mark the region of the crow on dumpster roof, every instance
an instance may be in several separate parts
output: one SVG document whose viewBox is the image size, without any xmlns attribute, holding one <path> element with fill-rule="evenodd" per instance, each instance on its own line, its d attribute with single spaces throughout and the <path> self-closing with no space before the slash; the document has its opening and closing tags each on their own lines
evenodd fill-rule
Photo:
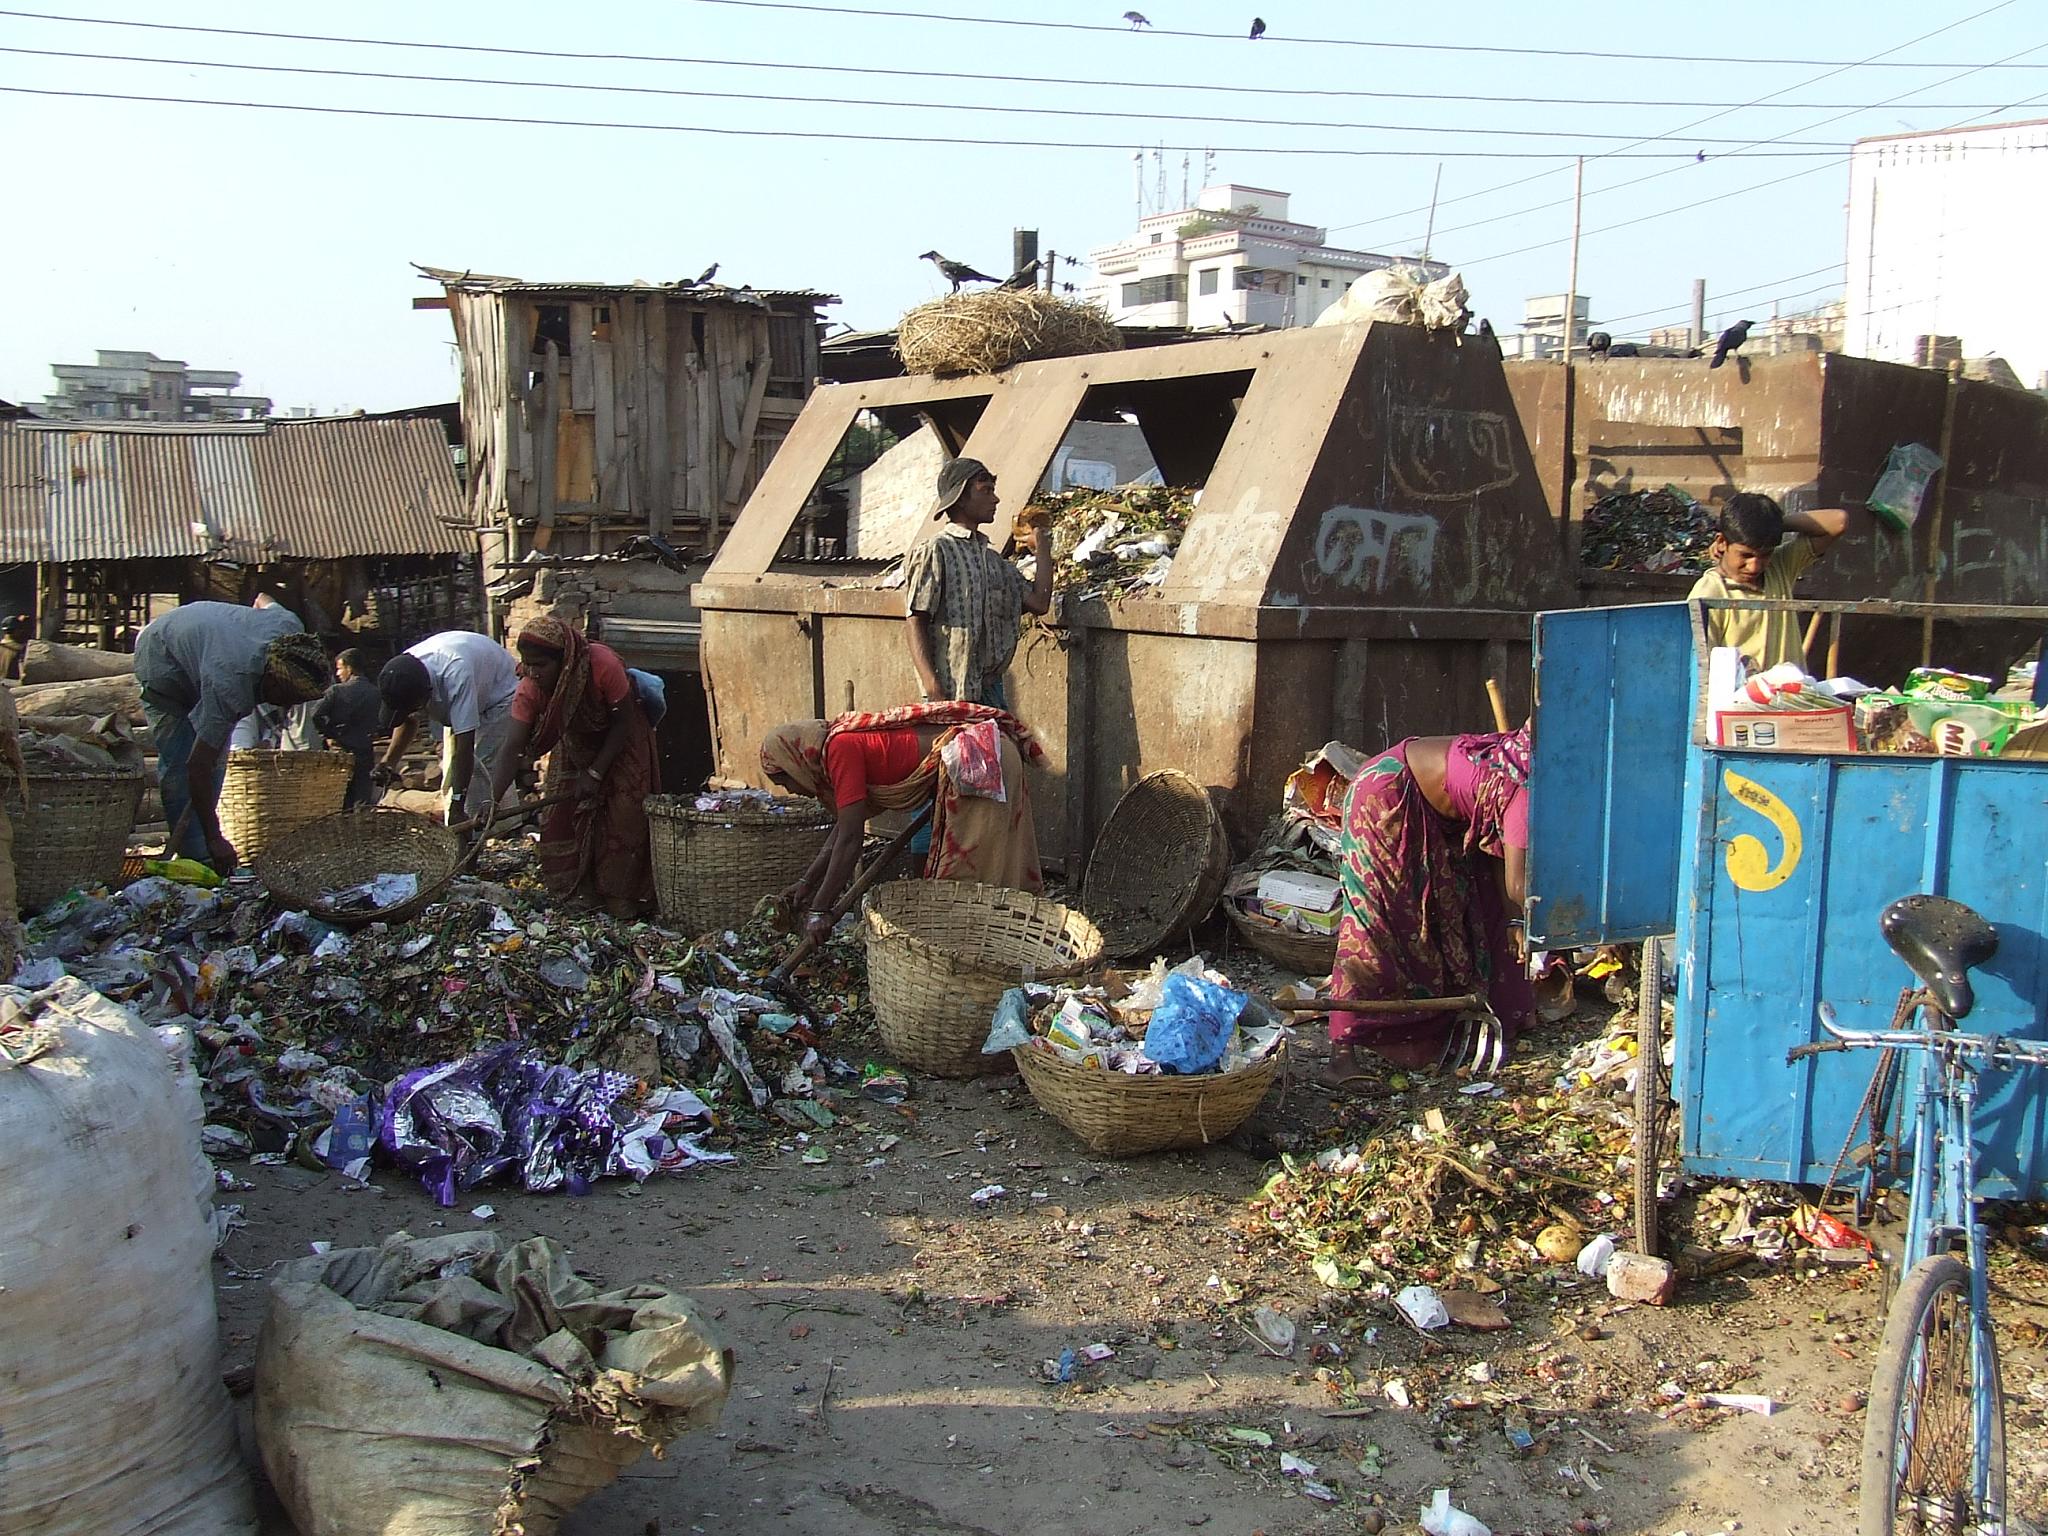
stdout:
<svg viewBox="0 0 2048 1536">
<path fill-rule="evenodd" d="M 1747 340 L 1753 321 L 1746 318 L 1723 331 L 1718 339 L 1710 368 L 1719 368 L 1730 354 L 1738 352 Z"/>
</svg>

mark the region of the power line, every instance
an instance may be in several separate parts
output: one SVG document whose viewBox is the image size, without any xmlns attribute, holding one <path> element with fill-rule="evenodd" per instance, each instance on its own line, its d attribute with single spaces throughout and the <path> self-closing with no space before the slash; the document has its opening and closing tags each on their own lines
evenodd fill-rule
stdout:
<svg viewBox="0 0 2048 1536">
<path fill-rule="evenodd" d="M 199 106 L 401 120 L 601 129 L 771 139 L 892 143 L 999 148 L 1077 149 L 1129 151 L 1128 142 L 1011 139 L 779 129 L 753 129 L 724 126 L 532 117 L 503 114 L 429 112 L 361 107 L 213 99 L 1 85 L 0 92 L 56 98 Z M 1315 146 L 1202 145 L 1191 142 L 1159 146 L 1174 151 L 1354 158 L 1552 159 L 1557 151 L 1405 149 Z M 1774 158 L 1841 158 L 1839 150 L 1787 150 L 1773 154 Z M 1624 154 L 1621 158 L 1658 159 L 1672 156 Z"/>
<path fill-rule="evenodd" d="M 0 54 L 348 79 L 472 85 L 714 100 L 1066 117 L 1133 119 L 1150 121 L 1219 123 L 1237 126 L 1274 126 L 1328 130 L 1611 140 L 1641 143 L 1631 135 L 1552 129 L 1485 128 L 1372 122 L 1336 122 L 1318 119 L 1280 119 L 1121 111 L 1092 108 L 1058 108 L 810 96 L 519 79 L 424 74 L 27 48 L 0 45 Z M 1847 150 L 1845 141 L 1784 141 L 1790 146 L 1834 150 Z M 1733 144 L 1751 141 L 1707 138 L 1693 143 Z"/>
<path fill-rule="evenodd" d="M 1827 272 L 1846 268 L 1846 261 L 1836 261 L 1823 267 L 1720 294 L 1716 297 L 1722 301 L 1777 287 L 1783 284 L 1795 282 Z M 1680 302 L 1669 305 L 1608 317 L 1599 322 L 1599 328 L 1609 328 L 1622 322 L 1689 310 L 1690 302 Z"/>
<path fill-rule="evenodd" d="M 1549 203 L 1519 210 L 1514 213 L 1491 216 L 1485 219 L 1471 221 L 1461 226 L 1453 226 L 1448 231 L 1438 231 L 1439 235 L 1446 233 L 1454 233 L 1464 229 L 1474 228 L 1545 209 L 1570 205 L 1570 199 L 1558 199 Z M 1603 188 L 1599 188 L 1589 195 L 1595 196 L 1642 184 L 1674 173 L 1685 168 L 1683 165 L 1631 178 Z M 1765 145 L 1776 142 L 1776 139 L 1765 139 L 1716 157 L 1722 161 L 1738 158 L 1770 158 L 1776 155 L 1775 150 L 1758 156 L 1749 152 L 1753 149 L 1760 149 Z M 1894 97 L 1879 105 L 1891 105 L 1917 94 L 1922 90 L 1932 89 L 1977 72 L 1976 70 L 1968 70 L 1922 87 L 1913 88 L 1899 93 Z M 1694 207 L 1723 200 L 1728 196 L 1737 195 L 1744 190 L 1755 190 L 1777 184 L 1777 181 L 1767 181 L 1733 193 L 1719 194 L 1690 203 L 1679 205 L 1665 213 L 1686 211 Z M 2018 58 L 2028 53 L 2039 52 L 2044 48 L 2048 48 L 2048 44 L 2038 44 L 2006 56 L 2010 59 Z M 1525 247 L 1523 251 L 1545 248 L 1546 246 L 1566 243 L 1561 239 L 1541 243 L 1535 246 Z M 1828 119 L 1816 124 L 1808 124 L 1803 128 L 1788 130 L 1788 132 L 1804 132 L 1836 119 Z M 1605 226 L 1606 229 L 1622 228 L 1634 223 L 1645 222 L 1639 219 L 1627 221 L 1623 224 Z M 1603 154 L 1595 158 L 1608 159 L 1626 157 L 1617 152 Z M 1405 240 L 1390 242 L 1377 242 L 1397 245 L 1413 243 L 1413 236 Z M 1930 33 L 1912 41 L 1916 43 L 1936 34 Z M 1486 261 L 1498 259 L 1498 257 L 1486 257 L 1479 260 Z M 1641 143 L 1655 142 L 1655 139 L 1644 139 Z M 1518 251 L 1502 254 L 1509 255 L 1523 253 Z M 1962 19 L 1966 21 L 1976 19 L 1976 16 Z M 1475 265 L 1475 262 L 1468 262 L 1463 265 Z M 1586 233 L 1596 233 L 1600 231 L 1589 231 Z M 1963 23 L 1959 22 L 1950 25 L 1959 25 Z M 1898 46 L 1911 46 L 1911 43 Z M 1665 215 L 1654 215 L 1659 218 Z M 1980 11 L 1979 16 L 1986 13 Z"/>
<path fill-rule="evenodd" d="M 1502 105 L 1566 105 L 1593 108 L 1710 108 L 1728 106 L 1787 111 L 1873 108 L 1887 103 L 1772 102 L 1767 98 L 1745 103 L 1652 99 L 1525 96 L 1467 93 L 1270 86 L 1229 83 L 1044 76 L 675 55 L 543 49 L 192 25 L 0 9 L 0 16 L 60 23 L 265 40 L 600 63 L 652 64 L 1026 85 L 1053 85 L 1091 88 L 1375 100 L 1407 100 Z M 1954 111 L 2005 110 L 1983 103 L 1927 103 L 1928 110 Z"/>
<path fill-rule="evenodd" d="M 1288 37 L 1268 31 L 1259 41 L 1264 44 L 1340 46 L 1401 51 L 1555 58 L 1581 58 L 1650 63 L 1721 64 L 1747 67 L 1770 66 L 1829 67 L 1854 65 L 1857 61 L 1814 59 L 1629 53 L 1574 49 L 1530 48 L 1495 45 L 1400 42 L 1352 38 Z M 1034 18 L 1003 18 L 891 9 L 824 6 L 792 0 L 694 0 L 694 3 L 850 17 L 911 20 L 1090 33 L 1125 34 L 1135 29 L 1111 25 L 1048 21 Z M 1148 35 L 1246 42 L 1243 31 L 1215 32 L 1147 27 Z M 1896 62 L 1871 67 L 1932 69 L 1959 67 L 1954 62 Z M 1968 67 L 2048 68 L 2044 65 L 1972 66 Z"/>
<path fill-rule="evenodd" d="M 1958 19 L 1896 45 L 1879 51 L 1860 62 L 1860 66 L 1872 66 L 1885 59 L 1887 55 L 1899 52 L 1979 19 L 2010 4 L 2012 0 L 1998 0 L 1998 2 L 1986 9 Z M 1843 72 L 1843 68 L 1830 68 L 1822 74 L 1770 93 L 1746 105 L 1755 106 L 1792 91 L 1801 90 Z M 1521 181 L 1502 184 L 1471 194 L 1467 194 L 1448 200 L 1453 203 L 1469 200 L 1474 197 L 1488 195 L 1495 191 L 1505 190 L 1528 181 L 1538 180 L 1547 175 L 1561 174 L 1565 167 L 1561 166 L 1550 172 L 1542 173 L 1535 177 L 1525 178 Z M 1424 211 L 1421 207 L 1402 213 L 1359 222 L 1350 225 L 1336 226 L 1336 228 L 1358 228 L 1407 216 Z M 1729 115 L 1725 112 L 1714 114 L 1663 134 L 1653 136 L 1654 140 L 1671 138 L 1691 127 L 1715 120 L 1715 117 Z M 1666 171 L 1620 183 L 1612 187 L 1595 189 L 1593 195 L 1597 196 L 1604 191 L 1612 191 L 1653 179 L 1658 175 L 1671 174 L 1671 170 Z M 1471 222 L 1463 226 L 1454 226 L 1450 232 L 1455 232 L 1460 229 L 1474 228 L 1510 217 L 1518 217 L 1520 213 L 1511 215 L 1498 215 L 1485 219 Z M 1890 105 L 1908 95 L 1919 94 L 1917 89 L 1901 93 L 1877 105 Z M 1532 209 L 1521 210 L 1521 212 L 1532 212 L 1542 208 L 1561 206 L 1569 200 L 1558 200 Z M 1399 244 L 1410 243 L 1406 241 L 1392 242 Z M 1918 89 L 1933 89 L 1933 85 Z M 1826 108 L 1808 108 L 1812 109 L 1829 110 Z M 1966 70 L 1965 74 L 1975 72 Z"/>
</svg>

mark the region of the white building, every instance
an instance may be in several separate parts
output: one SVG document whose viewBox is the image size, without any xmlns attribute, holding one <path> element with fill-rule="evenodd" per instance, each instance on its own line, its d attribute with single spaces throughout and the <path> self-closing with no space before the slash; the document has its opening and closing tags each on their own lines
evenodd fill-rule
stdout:
<svg viewBox="0 0 2048 1536">
<path fill-rule="evenodd" d="M 1845 351 L 1904 364 L 1947 355 L 2003 357 L 2028 387 L 2040 385 L 2048 371 L 2048 309 L 2040 290 L 2042 254 L 2048 247 L 2048 119 L 1863 139 L 1851 151 Z"/>
<path fill-rule="evenodd" d="M 1565 294 L 1558 293 L 1531 297 L 1526 300 L 1522 326 L 1519 332 L 1502 340 L 1504 355 L 1527 359 L 1561 358 L 1564 346 L 1564 324 Z M 1577 356 L 1582 358 L 1589 330 L 1590 298 L 1584 293 L 1575 296 L 1571 342 Z"/>
<path fill-rule="evenodd" d="M 151 352 L 99 349 L 93 364 L 51 364 L 60 392 L 43 399 L 40 414 L 53 419 L 107 419 L 173 421 L 223 421 L 261 418 L 270 412 L 272 402 L 267 398 L 238 394 L 242 376 L 236 371 L 191 369 L 184 361 L 159 359 Z"/>
<path fill-rule="evenodd" d="M 1392 266 L 1411 268 L 1434 280 L 1450 271 L 1444 263 L 1328 246 L 1325 229 L 1289 221 L 1287 193 L 1234 184 L 1204 187 L 1192 208 L 1144 217 L 1135 236 L 1090 252 L 1095 274 L 1081 296 L 1100 302 L 1120 325 L 1205 328 L 1252 323 L 1278 328 L 1309 325 L 1361 275 Z"/>
</svg>

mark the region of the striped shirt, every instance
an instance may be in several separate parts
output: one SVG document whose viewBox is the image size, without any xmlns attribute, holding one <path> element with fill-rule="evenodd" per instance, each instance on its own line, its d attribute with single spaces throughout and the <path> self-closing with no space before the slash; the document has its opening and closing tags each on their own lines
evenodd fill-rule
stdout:
<svg viewBox="0 0 2048 1536">
<path fill-rule="evenodd" d="M 935 537 L 912 550 L 905 561 L 908 611 L 927 616 L 933 632 L 930 658 L 941 698 L 1003 705 L 1001 678 L 1016 649 L 1028 586 L 1021 572 L 998 552 L 983 534 L 949 521 Z"/>
</svg>

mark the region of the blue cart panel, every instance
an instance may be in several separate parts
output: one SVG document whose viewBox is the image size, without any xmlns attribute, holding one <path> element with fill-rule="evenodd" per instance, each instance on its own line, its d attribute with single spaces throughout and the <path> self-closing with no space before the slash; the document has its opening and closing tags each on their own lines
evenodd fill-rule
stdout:
<svg viewBox="0 0 2048 1536">
<path fill-rule="evenodd" d="M 1910 973 L 1883 942 L 1877 918 L 1889 901 L 1918 890 L 1949 895 L 1973 907 L 1999 928 L 2000 953 L 1980 971 L 1970 1030 L 2048 1039 L 2048 764 L 1934 757 L 1737 751 L 1708 746 L 1695 714 L 1698 680 L 1687 604 L 1539 616 L 1530 867 L 1532 941 L 1551 944 L 1615 941 L 1675 931 L 1679 972 L 1674 1079 L 1685 1167 L 1709 1176 L 1824 1181 L 1843 1149 L 1876 1060 L 1867 1053 L 1835 1053 L 1787 1066 L 1787 1048 L 1817 1038 L 1816 1003 L 1825 998 L 1852 1027 L 1883 1028 Z M 1985 1193 L 2038 1195 L 2048 1181 L 2048 1098 L 2027 1075 L 1986 1074 L 1977 1120 Z M 1617 714 L 1613 701 L 1645 688 L 1622 674 L 1656 665 L 1661 702 Z M 1653 729 L 1671 733 L 1659 744 L 1613 739 Z M 1661 907 L 1650 888 L 1666 868 L 1674 868 Z M 1597 698 L 1602 656 L 1616 690 Z M 1595 771 L 1601 757 L 1627 771 Z M 1682 635 L 1683 661 L 1668 667 Z"/>
</svg>

